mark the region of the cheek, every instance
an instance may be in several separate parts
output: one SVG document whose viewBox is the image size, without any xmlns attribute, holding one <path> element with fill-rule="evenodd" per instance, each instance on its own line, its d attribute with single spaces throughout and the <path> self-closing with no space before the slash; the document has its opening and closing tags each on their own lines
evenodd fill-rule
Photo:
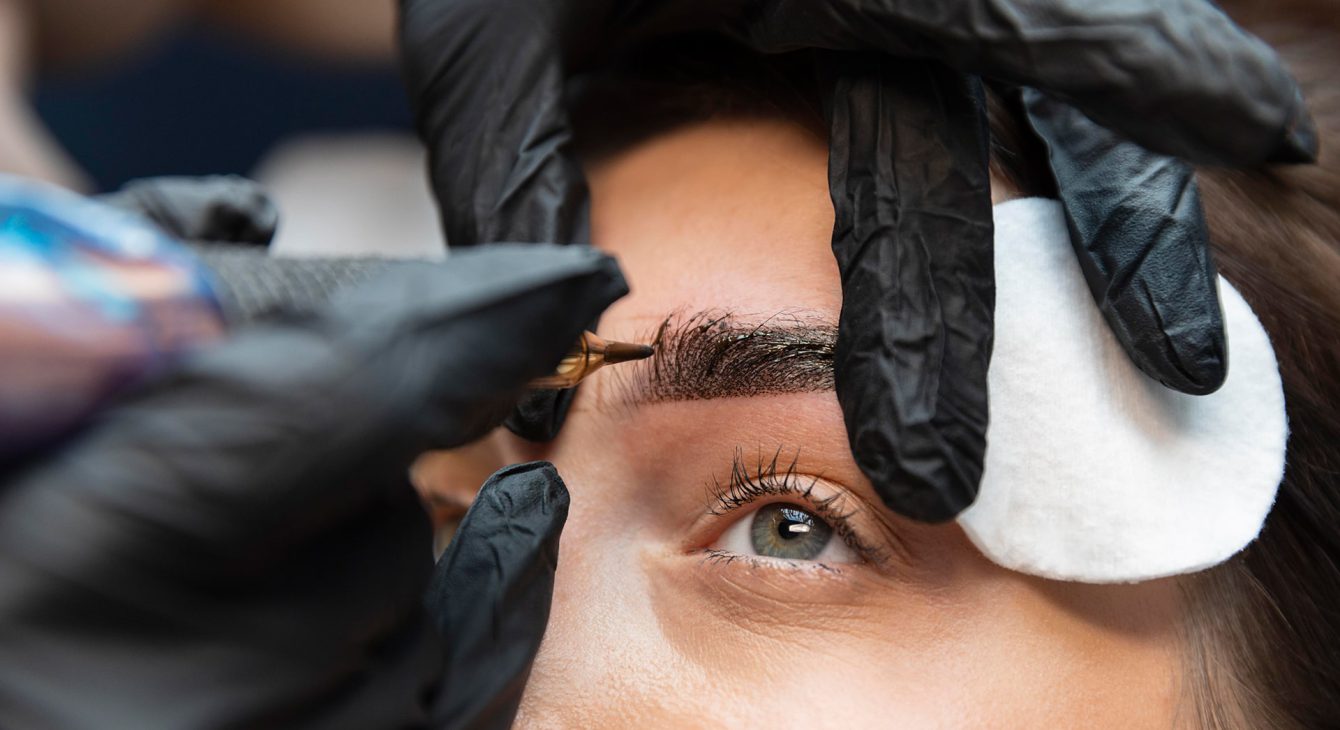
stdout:
<svg viewBox="0 0 1340 730">
<path fill-rule="evenodd" d="M 658 543 L 655 515 L 665 510 L 652 484 L 627 462 L 625 449 L 611 442 L 586 418 L 570 418 L 557 442 L 539 447 L 508 438 L 513 454 L 553 461 L 568 487 L 572 501 L 560 544 L 553 602 L 545 637 L 531 672 L 517 722 L 518 727 L 634 727 L 697 726 L 714 711 L 712 705 L 701 700 L 709 694 L 711 682 L 672 649 L 652 604 L 651 577 L 638 559 L 648 545 Z M 632 499 L 638 489 L 654 495 L 646 499 Z"/>
<path fill-rule="evenodd" d="M 654 418 L 644 411 L 632 432 L 616 418 L 572 417 L 558 440 L 544 448 L 513 442 L 530 457 L 548 458 L 557 465 L 572 493 L 572 506 L 562 539 L 551 620 L 525 696 L 522 721 L 536 726 L 645 727 L 881 726 L 892 706 L 909 726 L 928 726 L 945 708 L 931 700 L 934 670 L 946 654 L 938 609 L 915 589 L 881 585 L 835 583 L 819 602 L 812 586 L 799 586 L 780 574 L 764 582 L 738 580 L 704 566 L 700 558 L 683 554 L 683 538 L 705 506 L 705 489 L 684 481 L 685 461 L 732 448 L 741 434 L 719 432 L 697 412 L 706 404 L 666 404 Z M 835 404 L 816 407 L 817 396 L 799 396 L 759 415 L 774 424 L 785 424 L 784 414 L 800 407 L 840 420 Z M 789 434 L 773 425 L 768 436 L 791 441 L 809 432 L 813 448 L 843 449 L 840 434 L 831 444 L 812 435 L 835 431 L 808 427 Z M 697 430 L 682 427 L 685 419 L 705 425 Z M 947 675 L 941 687 L 957 686 Z"/>
<path fill-rule="evenodd" d="M 682 483 L 686 454 L 703 454 L 739 439 L 705 425 L 697 430 L 678 428 L 643 415 L 635 432 L 611 418 L 573 417 L 557 442 L 541 447 L 508 438 L 512 453 L 554 460 L 568 484 L 574 501 L 561 543 L 551 620 L 524 698 L 520 726 L 563 727 L 835 726 L 980 727 L 986 718 L 1016 726 L 1044 725 L 1058 717 L 1089 717 L 1094 708 L 1131 726 L 1151 726 L 1166 718 L 1175 699 L 1166 610 L 1136 620 L 1170 590 L 1156 585 L 1137 596 L 1125 587 L 1074 588 L 1025 578 L 1001 569 L 974 552 L 953 526 L 923 549 L 934 578 L 834 583 L 819 595 L 779 574 L 762 581 L 711 569 L 680 551 L 686 505 L 701 505 L 702 491 Z M 768 423 L 783 423 L 779 413 L 761 415 Z"/>
</svg>

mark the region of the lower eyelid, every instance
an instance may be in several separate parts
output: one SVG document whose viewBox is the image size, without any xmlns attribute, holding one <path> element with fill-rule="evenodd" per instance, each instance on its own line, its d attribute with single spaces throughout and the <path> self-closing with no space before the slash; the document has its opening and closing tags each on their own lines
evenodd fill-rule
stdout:
<svg viewBox="0 0 1340 730">
<path fill-rule="evenodd" d="M 705 612 L 721 620 L 743 623 L 742 627 L 753 631 L 774 630 L 784 633 L 799 628 L 828 631 L 851 619 L 853 606 L 884 600 L 894 594 L 884 588 L 891 585 L 879 575 L 859 565 L 832 565 L 813 563 L 796 563 L 731 555 L 713 555 L 703 548 L 686 552 L 675 551 L 662 554 L 653 573 L 665 578 L 654 583 L 669 601 L 679 601 L 698 616 Z"/>
<path fill-rule="evenodd" d="M 833 564 L 816 560 L 803 561 L 761 556 L 742 554 L 729 551 L 706 548 L 701 551 L 703 562 L 714 567 L 730 566 L 752 570 L 769 571 L 783 571 L 788 573 L 809 574 L 827 577 L 841 576 L 843 564 Z"/>
</svg>

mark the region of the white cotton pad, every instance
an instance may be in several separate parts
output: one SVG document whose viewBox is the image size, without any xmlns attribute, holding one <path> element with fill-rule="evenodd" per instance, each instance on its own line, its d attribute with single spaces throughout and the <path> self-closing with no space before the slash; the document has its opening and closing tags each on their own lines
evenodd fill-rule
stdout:
<svg viewBox="0 0 1340 730">
<path fill-rule="evenodd" d="M 1045 199 L 1022 199 L 994 207 L 997 296 L 995 348 L 989 372 L 990 423 L 984 473 L 977 502 L 957 518 L 971 539 L 993 561 L 1012 570 L 1055 579 L 1098 583 L 1135 581 L 1200 570 L 1224 561 L 1255 539 L 1272 504 L 1283 473 L 1287 430 L 1283 391 L 1274 354 L 1264 329 L 1240 294 L 1222 276 L 1219 280 L 1230 353 L 1227 380 L 1221 389 L 1208 396 L 1190 396 L 1169 390 L 1135 368 L 1094 304 L 1072 249 L 1060 203 Z"/>
</svg>

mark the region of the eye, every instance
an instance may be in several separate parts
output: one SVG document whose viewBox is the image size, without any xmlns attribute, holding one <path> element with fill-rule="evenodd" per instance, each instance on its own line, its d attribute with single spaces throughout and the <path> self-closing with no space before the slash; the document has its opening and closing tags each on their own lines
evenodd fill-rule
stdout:
<svg viewBox="0 0 1340 730">
<path fill-rule="evenodd" d="M 794 503 L 770 502 L 744 515 L 724 532 L 711 549 L 743 555 L 794 561 L 808 561 L 838 563 L 859 562 L 859 558 L 836 533 L 830 524 L 812 511 Z"/>
</svg>

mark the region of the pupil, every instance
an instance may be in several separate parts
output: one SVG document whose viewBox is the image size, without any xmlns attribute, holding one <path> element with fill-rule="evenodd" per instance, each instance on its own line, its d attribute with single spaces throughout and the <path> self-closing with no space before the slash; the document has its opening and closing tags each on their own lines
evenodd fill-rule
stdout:
<svg viewBox="0 0 1340 730">
<path fill-rule="evenodd" d="M 773 503 L 763 506 L 756 512 L 751 529 L 752 546 L 758 555 L 795 560 L 811 560 L 821 554 L 832 538 L 832 528 L 824 521 L 806 510 L 794 505 Z"/>
<path fill-rule="evenodd" d="M 795 509 L 782 507 L 779 511 L 778 530 L 779 537 L 784 540 L 790 541 L 802 538 L 808 534 L 814 519 L 810 515 Z"/>
</svg>

